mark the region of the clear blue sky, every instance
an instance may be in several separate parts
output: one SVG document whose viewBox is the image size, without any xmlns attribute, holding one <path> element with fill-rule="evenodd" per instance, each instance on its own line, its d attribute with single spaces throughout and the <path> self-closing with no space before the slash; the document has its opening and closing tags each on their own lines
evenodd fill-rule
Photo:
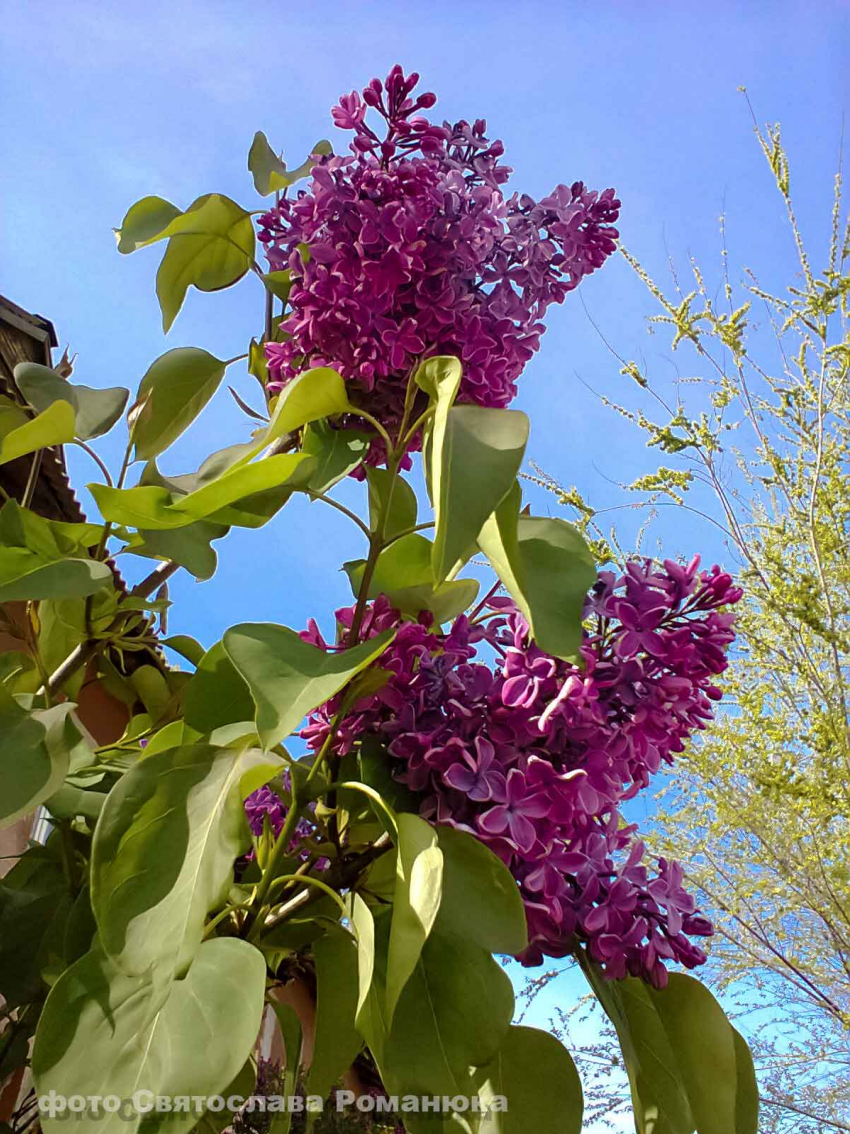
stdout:
<svg viewBox="0 0 850 1134">
<path fill-rule="evenodd" d="M 245 162 L 251 136 L 259 128 L 295 163 L 330 130 L 329 109 L 339 94 L 385 74 L 394 62 L 419 71 L 445 117 L 487 117 L 491 133 L 504 139 L 515 186 L 540 195 L 561 181 L 616 187 L 623 202 L 621 230 L 625 242 L 657 277 L 664 275 L 667 251 L 682 265 L 689 251 L 718 278 L 718 213 L 727 210 L 730 266 L 755 265 L 766 282 L 785 284 L 792 251 L 738 85 L 746 83 L 760 120 L 779 120 L 790 152 L 800 224 L 825 249 L 833 178 L 848 95 L 850 4 L 837 2 L 599 3 L 475 0 L 284 4 L 195 2 L 127 4 L 6 0 L 0 25 L 0 166 L 4 178 L 0 228 L 0 292 L 55 321 L 61 338 L 78 354 L 76 378 L 91 385 L 136 384 L 151 360 L 170 346 L 197 345 L 231 358 L 261 326 L 262 290 L 253 278 L 217 296 L 192 293 L 166 342 L 162 336 L 154 289 L 156 250 L 119 257 L 111 230 L 136 198 L 157 193 L 184 207 L 201 192 L 219 191 L 257 208 Z M 323 618 L 349 595 L 337 564 L 361 553 L 358 534 L 315 506 L 294 504 L 260 533 L 235 533 L 222 546 L 220 571 L 211 583 L 176 582 L 174 627 L 211 644 L 229 623 L 250 617 L 301 626 L 310 614 Z M 577 377 L 616 396 L 624 381 L 590 325 L 577 296 L 551 311 L 541 353 L 525 371 L 517 404 L 532 416 L 530 456 L 563 481 L 576 483 L 597 503 L 616 503 L 620 495 L 606 478 L 627 482 L 653 465 L 633 430 L 598 404 Z M 672 365 L 665 336 L 646 337 L 647 296 L 619 259 L 583 284 L 580 292 L 595 320 L 624 356 L 641 357 L 661 376 Z M 163 467 L 188 472 L 208 450 L 245 438 L 246 423 L 224 391 Z M 678 520 L 661 526 L 667 553 L 723 555 L 709 529 Z M 238 387 L 253 397 L 252 379 L 238 375 Z M 94 478 L 75 460 L 76 483 Z M 115 460 L 119 440 L 104 446 Z"/>
</svg>

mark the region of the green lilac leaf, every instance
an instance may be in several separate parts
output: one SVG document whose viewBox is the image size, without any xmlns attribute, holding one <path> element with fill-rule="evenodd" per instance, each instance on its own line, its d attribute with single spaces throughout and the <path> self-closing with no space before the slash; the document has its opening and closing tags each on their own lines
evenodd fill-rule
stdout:
<svg viewBox="0 0 850 1134">
<path fill-rule="evenodd" d="M 224 375 L 227 364 L 201 348 L 183 347 L 169 350 L 153 362 L 142 379 L 136 398 L 137 413 L 133 421 L 132 434 L 136 457 L 145 460 L 153 458 L 168 448 L 193 422 L 216 391 Z"/>
<path fill-rule="evenodd" d="M 261 1023 L 265 985 L 265 964 L 260 952 L 242 940 L 219 937 L 201 945 L 187 974 L 180 980 L 170 980 L 156 972 L 140 976 L 128 976 L 97 948 L 64 972 L 48 996 L 38 1028 L 33 1055 L 33 1070 L 39 1094 L 116 1096 L 128 1100 L 137 1091 L 150 1091 L 152 1096 L 220 1095 L 239 1073 L 254 1046 Z M 169 1113 L 153 1111 L 120 1123 L 129 1134 L 167 1129 L 170 1134 L 188 1134 L 198 1119 L 192 1111 Z M 108 1134 L 116 1128 L 115 1114 L 100 1113 L 85 1120 L 86 1134 Z M 40 1115 L 45 1134 L 59 1134 L 67 1127 L 63 1116 Z"/>
<path fill-rule="evenodd" d="M 92 848 L 91 895 L 103 949 L 123 972 L 139 976 L 154 967 L 162 971 L 184 973 L 200 945 L 205 917 L 230 887 L 234 860 L 250 846 L 243 808 L 243 781 L 252 768 L 261 767 L 266 781 L 283 768 L 281 758 L 251 750 L 236 755 L 232 749 L 197 744 L 159 752 L 136 764 L 114 787 L 98 820 Z"/>
<path fill-rule="evenodd" d="M 478 536 L 478 544 L 530 625 L 532 635 L 541 649 L 559 658 L 575 660 L 581 642 L 583 605 L 588 591 L 596 577 L 595 564 L 584 539 L 575 527 L 563 520 L 520 516 L 521 492 L 517 483 L 494 514 L 485 523 Z"/>
<path fill-rule="evenodd" d="M 62 400 L 54 402 L 32 419 L 5 434 L 0 441 L 0 465 L 45 448 L 61 445 L 73 441 L 75 434 L 75 413 L 70 401 Z"/>
<path fill-rule="evenodd" d="M 41 412 L 60 400 L 70 403 L 75 412 L 75 434 L 80 440 L 87 441 L 103 435 L 111 429 L 123 414 L 129 397 L 129 391 L 123 387 L 96 389 L 77 384 L 72 384 L 52 369 L 36 363 L 26 362 L 15 365 L 14 376 L 16 384 L 31 406 L 37 411 Z"/>
<path fill-rule="evenodd" d="M 257 729 L 264 745 L 270 747 L 282 740 L 295 729 L 305 715 L 340 691 L 351 679 L 380 655 L 392 639 L 394 631 L 390 630 L 344 651 L 329 653 L 303 641 L 297 633 L 285 627 L 267 623 L 243 623 L 227 630 L 223 639 L 224 648 L 232 663 L 248 685 L 255 703 Z"/>
<path fill-rule="evenodd" d="M 474 1077 L 483 1109 L 487 1112 L 480 1125 L 479 1134 L 538 1134 L 542 1131 L 556 1130 L 561 1134 L 580 1134 L 582 1129 L 583 1101 L 581 1082 L 573 1060 L 566 1048 L 550 1033 L 524 1026 L 511 1026 L 497 1054 L 486 1066 L 477 1068 Z M 495 1095 L 507 1100 L 507 1109 L 503 1111 L 489 1109 Z"/>
</svg>

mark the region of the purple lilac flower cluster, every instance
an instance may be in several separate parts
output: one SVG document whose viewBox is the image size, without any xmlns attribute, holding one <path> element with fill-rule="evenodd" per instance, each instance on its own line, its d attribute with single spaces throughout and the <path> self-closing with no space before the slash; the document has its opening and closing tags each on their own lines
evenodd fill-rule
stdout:
<svg viewBox="0 0 850 1134">
<path fill-rule="evenodd" d="M 434 94 L 411 95 L 420 78 L 395 66 L 384 84 L 375 78 L 362 92 L 343 96 L 332 112 L 335 125 L 354 132 L 353 157 L 318 157 L 308 189 L 282 201 L 260 219 L 260 234 L 272 269 L 291 271 L 290 314 L 280 325 L 286 341 L 266 344 L 270 377 L 268 393 L 277 392 L 307 365 L 334 365 L 347 381 L 351 400 L 390 427 L 400 419 L 409 370 L 422 355 L 452 354 L 464 363 L 459 401 L 504 408 L 516 394 L 516 379 L 539 345 L 543 315 L 550 304 L 559 302 L 614 251 L 620 203 L 613 190 L 589 191 L 582 182 L 559 186 L 539 202 L 524 194 L 506 199 L 501 189 L 511 170 L 498 162 L 504 146 L 485 137 L 485 121 L 433 124 L 419 112 L 434 106 Z M 366 121 L 370 108 L 384 121 L 385 137 L 381 139 Z"/>
<path fill-rule="evenodd" d="M 726 652 L 734 637 L 732 606 L 742 593 L 718 566 L 700 573 L 697 557 L 689 565 L 630 563 L 621 577 L 602 572 L 588 600 L 580 666 L 545 655 L 530 639 L 526 622 L 510 599 L 490 598 L 475 618 L 458 617 L 447 633 L 434 633 L 427 616 L 400 624 L 395 639 L 377 663 L 391 674 L 384 687 L 354 705 L 342 722 L 332 746 L 341 755 L 367 734 L 383 738 L 397 778 L 422 795 L 421 815 L 472 833 L 503 859 L 520 885 L 528 920 L 530 945 L 519 959 L 528 966 L 541 963 L 545 955 L 562 957 L 582 941 L 611 978 L 638 975 L 663 988 L 668 960 L 693 968 L 706 956 L 689 938 L 711 935 L 712 928 L 683 887 L 681 866 L 662 859 L 651 877 L 635 825 L 623 822 L 621 807 L 712 718 L 712 703 L 722 696 L 713 681 L 727 667 Z M 336 697 L 313 714 L 302 734 L 314 751 L 324 743 L 340 703 Z M 361 633 L 365 639 L 400 621 L 384 596 L 370 606 Z M 314 621 L 301 636 L 319 647 L 328 647 Z M 474 660 L 477 645 L 494 651 L 496 665 Z M 352 610 L 336 612 L 342 632 L 351 626 Z"/>
<path fill-rule="evenodd" d="M 263 835 L 266 816 L 272 834 L 276 839 L 282 830 L 288 809 L 288 805 L 284 797 L 289 794 L 290 786 L 289 775 L 285 771 L 282 778 L 283 796 L 266 784 L 247 797 L 244 804 L 245 813 L 252 834 L 258 839 Z M 291 840 L 287 848 L 288 853 L 297 855 L 303 861 L 310 859 L 310 851 L 307 842 L 315 831 L 314 825 L 307 818 L 302 818 L 297 823 Z M 316 864 L 319 869 L 324 869 L 328 860 L 321 859 Z M 253 856 L 253 850 L 248 858 Z"/>
</svg>

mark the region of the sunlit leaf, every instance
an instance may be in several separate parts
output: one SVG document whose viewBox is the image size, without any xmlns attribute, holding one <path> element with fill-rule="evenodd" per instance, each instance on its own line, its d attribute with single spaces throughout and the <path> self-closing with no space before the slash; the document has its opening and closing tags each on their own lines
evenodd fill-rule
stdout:
<svg viewBox="0 0 850 1134">
<path fill-rule="evenodd" d="M 185 495 L 175 495 L 164 488 L 152 485 L 121 490 L 98 484 L 88 485 L 104 518 L 129 527 L 152 531 L 179 528 L 198 520 L 208 518 L 217 523 L 235 523 L 242 519 L 239 509 L 245 506 L 249 498 L 270 489 L 282 488 L 289 493 L 308 481 L 314 469 L 313 458 L 300 454 L 286 454 L 269 457 L 250 465 L 232 468 L 218 478 Z M 234 514 L 229 508 L 238 504 Z M 278 508 L 284 501 L 279 498 L 277 502 Z"/>
<path fill-rule="evenodd" d="M 41 449 L 71 442 L 75 435 L 75 413 L 70 401 L 55 401 L 30 421 L 11 430 L 0 439 L 0 465 Z"/>
<path fill-rule="evenodd" d="M 595 565 L 586 543 L 575 527 L 563 520 L 519 515 L 521 492 L 516 484 L 494 515 L 487 520 L 478 536 L 478 543 L 531 627 L 531 633 L 540 648 L 558 658 L 575 659 L 581 640 L 581 620 L 584 601 L 596 577 Z"/>
<path fill-rule="evenodd" d="M 435 828 L 417 815 L 407 813 L 398 816 L 396 880 L 387 967 L 386 1003 L 388 1021 L 392 1020 L 399 996 L 415 968 L 438 914 L 442 894 L 443 860 Z"/>
<path fill-rule="evenodd" d="M 232 749 L 197 744 L 157 753 L 135 765 L 114 787 L 98 820 L 92 849 L 91 896 L 103 948 L 124 972 L 140 976 L 152 966 L 183 973 L 200 945 L 205 916 L 230 885 L 234 860 L 250 846 L 243 808 L 243 780 L 250 770 L 259 766 L 268 780 L 284 765 L 279 757 L 250 750 L 237 756 Z"/>
<path fill-rule="evenodd" d="M 257 131 L 248 154 L 248 168 L 252 175 L 256 191 L 263 196 L 286 188 L 308 174 L 316 162 L 313 158 L 332 152 L 328 141 L 319 141 L 312 149 L 310 158 L 301 166 L 293 170 L 288 170 L 285 163 L 272 149 L 265 134 L 261 131 Z"/>
<path fill-rule="evenodd" d="M 226 630 L 223 641 L 226 654 L 249 687 L 256 706 L 257 729 L 265 746 L 270 747 L 291 733 L 307 713 L 340 691 L 352 678 L 380 655 L 392 639 L 395 630 L 390 630 L 346 650 L 329 653 L 304 641 L 292 629 L 267 623 L 244 623 Z"/>
<path fill-rule="evenodd" d="M 228 197 L 220 194 L 208 194 L 199 198 L 183 213 L 176 217 L 154 239 L 170 238 L 157 275 L 157 291 L 163 318 L 163 330 L 167 333 L 180 309 L 189 286 L 208 292 L 228 287 L 242 278 L 253 264 L 255 245 L 254 229 L 250 214 Z"/>
</svg>

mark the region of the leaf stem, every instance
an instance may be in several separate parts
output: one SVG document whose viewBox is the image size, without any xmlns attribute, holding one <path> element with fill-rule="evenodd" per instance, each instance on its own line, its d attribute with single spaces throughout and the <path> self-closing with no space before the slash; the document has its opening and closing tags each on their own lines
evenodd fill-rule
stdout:
<svg viewBox="0 0 850 1134">
<path fill-rule="evenodd" d="M 313 499 L 320 500 L 326 503 L 342 513 L 350 519 L 363 531 L 367 538 L 371 538 L 371 533 L 369 527 L 354 512 L 338 501 L 323 493 L 314 491 L 306 487 L 303 491 Z"/>
<path fill-rule="evenodd" d="M 95 462 L 98 466 L 109 487 L 114 487 L 113 481 L 106 465 L 95 451 L 83 441 L 75 438 L 71 443 L 83 449 Z"/>
<path fill-rule="evenodd" d="M 44 449 L 39 449 L 34 455 L 30 468 L 28 478 L 23 496 L 21 502 L 21 506 L 25 508 L 30 508 L 35 492 L 43 458 Z"/>
</svg>

